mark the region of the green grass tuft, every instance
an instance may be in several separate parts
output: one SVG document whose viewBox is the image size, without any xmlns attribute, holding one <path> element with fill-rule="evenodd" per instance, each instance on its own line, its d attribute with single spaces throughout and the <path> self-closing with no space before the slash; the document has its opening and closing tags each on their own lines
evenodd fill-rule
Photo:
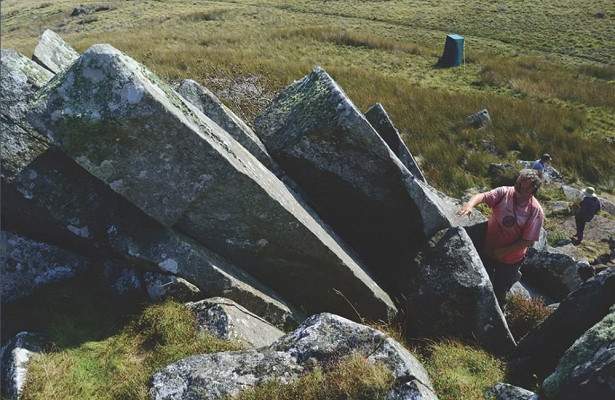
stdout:
<svg viewBox="0 0 615 400">
<path fill-rule="evenodd" d="M 551 312 L 540 299 L 527 299 L 521 295 L 517 294 L 511 294 L 508 298 L 505 315 L 512 334 L 518 340 L 530 331 L 551 314 Z"/>
</svg>

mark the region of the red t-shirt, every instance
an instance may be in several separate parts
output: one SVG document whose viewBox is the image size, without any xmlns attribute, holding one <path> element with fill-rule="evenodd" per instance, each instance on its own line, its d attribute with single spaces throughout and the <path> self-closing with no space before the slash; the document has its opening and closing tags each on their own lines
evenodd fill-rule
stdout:
<svg viewBox="0 0 615 400">
<path fill-rule="evenodd" d="M 493 210 L 488 222 L 485 244 L 485 249 L 494 249 L 508 246 L 520 239 L 531 241 L 538 241 L 540 234 L 540 230 L 544 220 L 544 213 L 537 199 L 532 196 L 527 204 L 519 205 L 514 198 L 514 187 L 499 187 L 486 193 L 483 201 Z M 501 262 L 508 264 L 514 264 L 523 260 L 528 248 L 522 248 L 502 256 Z"/>
</svg>

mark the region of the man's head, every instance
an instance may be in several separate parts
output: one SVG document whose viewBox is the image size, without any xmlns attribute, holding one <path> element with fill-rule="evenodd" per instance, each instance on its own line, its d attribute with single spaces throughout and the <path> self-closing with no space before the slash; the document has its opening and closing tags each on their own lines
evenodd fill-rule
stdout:
<svg viewBox="0 0 615 400">
<path fill-rule="evenodd" d="M 515 194 L 520 201 L 525 201 L 532 197 L 538 190 L 542 184 L 542 180 L 539 174 L 536 170 L 530 169 L 523 169 L 520 173 L 514 185 L 515 189 Z"/>
<path fill-rule="evenodd" d="M 551 157 L 548 153 L 544 153 L 541 157 L 540 159 L 543 164 L 551 162 L 552 158 Z"/>
</svg>

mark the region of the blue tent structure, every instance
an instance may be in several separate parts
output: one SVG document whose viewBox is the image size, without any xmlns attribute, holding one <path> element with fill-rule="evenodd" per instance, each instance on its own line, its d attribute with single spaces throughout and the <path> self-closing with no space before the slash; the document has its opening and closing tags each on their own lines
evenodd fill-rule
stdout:
<svg viewBox="0 0 615 400">
<path fill-rule="evenodd" d="M 452 67 L 459 66 L 463 63 L 464 43 L 464 37 L 460 35 L 456 34 L 448 34 L 446 38 L 444 50 L 442 55 L 438 61 L 437 66 L 442 67 Z"/>
</svg>

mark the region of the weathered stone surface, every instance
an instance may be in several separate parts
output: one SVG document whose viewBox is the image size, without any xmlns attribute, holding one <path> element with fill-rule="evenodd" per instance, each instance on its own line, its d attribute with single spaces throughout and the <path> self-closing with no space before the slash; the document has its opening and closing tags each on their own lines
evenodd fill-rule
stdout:
<svg viewBox="0 0 615 400">
<path fill-rule="evenodd" d="M 479 111 L 466 117 L 465 120 L 466 124 L 475 128 L 480 129 L 484 128 L 491 124 L 492 122 L 490 115 L 487 109 L 483 109 Z"/>
<path fill-rule="evenodd" d="M 222 339 L 239 341 L 252 347 L 261 347 L 270 345 L 276 340 L 283 336 L 284 332 L 270 324 L 258 316 L 252 313 L 232 300 L 220 297 L 215 297 L 187 304 L 185 305 L 196 314 L 198 326 L 200 330 L 205 330 Z"/>
<path fill-rule="evenodd" d="M 566 254 L 558 252 L 557 248 L 547 247 L 545 250 L 537 251 L 533 249 L 529 249 L 526 257 L 521 267 L 521 271 L 525 281 L 532 285 L 542 292 L 558 301 L 565 297 L 569 293 L 575 289 L 583 282 L 578 272 L 579 268 L 587 263 L 578 261 Z"/>
<path fill-rule="evenodd" d="M 407 267 L 407 263 L 431 234 L 452 224 L 451 216 L 441 207 L 446 201 L 422 181 L 415 179 L 337 84 L 323 69 L 316 68 L 312 73 L 283 90 L 266 111 L 256 119 L 255 130 L 273 157 L 294 181 L 301 187 L 306 199 L 324 219 L 365 260 L 382 284 L 392 292 L 396 292 L 398 274 Z M 464 224 L 463 218 L 457 218 L 455 223 Z"/>
<path fill-rule="evenodd" d="M 113 295 L 122 297 L 133 296 L 144 296 L 144 285 L 142 273 L 131 266 L 128 266 L 123 263 L 116 261 L 106 261 L 104 264 L 103 274 L 104 278 L 108 284 Z"/>
<path fill-rule="evenodd" d="M 355 310 L 333 288 L 343 293 L 353 306 L 369 319 L 389 319 L 396 311 L 387 294 L 378 287 L 358 263 L 346 252 L 312 212 L 303 206 L 275 176 L 229 135 L 142 66 L 108 45 L 95 45 L 85 52 L 60 79 L 52 81 L 34 104 L 30 120 L 82 166 L 152 217 L 167 226 L 173 226 L 218 252 L 266 283 L 286 298 L 312 312 L 328 310 L 355 317 Z"/>
<path fill-rule="evenodd" d="M 555 370 L 542 384 L 542 391 L 547 399 L 568 400 L 584 399 L 601 400 L 607 400 L 615 398 L 615 307 L 612 307 L 608 315 L 582 335 L 564 354 Z"/>
<path fill-rule="evenodd" d="M 430 337 L 444 337 L 448 336 L 479 340 L 484 346 L 492 351 L 500 354 L 509 352 L 514 348 L 515 343 L 494 294 L 490 280 L 477 252 L 464 229 L 457 227 L 440 231 L 432 237 L 425 249 L 420 252 L 416 260 L 417 268 L 408 271 L 408 275 L 405 281 L 410 286 L 406 292 L 407 300 L 407 310 L 408 330 L 412 335 Z"/>
<path fill-rule="evenodd" d="M 181 82 L 177 92 L 185 99 L 191 103 L 204 114 L 226 131 L 264 165 L 273 171 L 276 166 L 267 151 L 264 145 L 251 128 L 246 124 L 228 108 L 210 91 L 196 82 L 188 79 Z"/>
<path fill-rule="evenodd" d="M 47 28 L 42 34 L 37 45 L 34 50 L 33 59 L 35 61 L 55 74 L 62 72 L 70 67 L 70 66 L 79 56 L 79 54 L 57 34 Z"/>
<path fill-rule="evenodd" d="M 15 51 L 8 49 L 0 49 L 0 88 L 2 95 L 0 99 L 0 130 L 1 134 L 0 147 L 0 157 L 3 161 L 0 165 L 0 171 L 3 181 L 11 181 L 20 171 L 48 148 L 48 142 L 30 126 L 25 117 L 28 99 L 52 77 L 51 73 Z"/>
<path fill-rule="evenodd" d="M 0 351 L 0 380 L 3 398 L 10 400 L 15 400 L 19 399 L 26 381 L 28 362 L 39 353 L 42 352 L 45 341 L 41 335 L 29 332 L 20 332 L 6 343 Z"/>
<path fill-rule="evenodd" d="M 381 103 L 375 103 L 365 114 L 366 118 L 399 159 L 414 176 L 424 182 L 426 182 L 423 172 L 404 142 L 388 114 Z"/>
<path fill-rule="evenodd" d="M 528 390 L 505 383 L 498 383 L 492 388 L 488 391 L 488 395 L 495 400 L 539 400 L 538 395 Z"/>
<path fill-rule="evenodd" d="M 533 373 L 543 377 L 553 371 L 563 353 L 586 331 L 602 319 L 607 314 L 609 309 L 615 302 L 615 268 L 610 268 L 583 283 L 578 289 L 571 293 L 564 299 L 553 313 L 536 328 L 530 332 L 520 340 L 513 359 L 510 365 L 514 374 L 518 376 L 519 381 L 522 382 Z"/>
<path fill-rule="evenodd" d="M 128 255 L 133 260 L 175 275 L 183 277 L 197 286 L 204 296 L 211 297 L 219 296 L 230 298 L 281 329 L 292 329 L 303 319 L 302 315 L 273 291 L 248 274 L 215 253 L 187 237 L 163 226 L 143 215 L 139 210 L 133 211 L 129 209 L 118 213 L 117 217 L 113 218 L 107 230 L 107 236 L 111 247 L 120 254 Z"/>
<path fill-rule="evenodd" d="M 0 282 L 0 296 L 3 303 L 11 303 L 18 299 L 29 295 L 37 288 L 56 282 L 68 279 L 90 268 L 89 260 L 48 244 L 36 241 L 8 232 L 1 232 L 0 270 L 2 278 Z"/>
<path fill-rule="evenodd" d="M 198 399 L 205 400 L 222 399 L 236 394 L 244 389 L 272 379 L 288 382 L 294 380 L 301 374 L 316 366 L 336 361 L 355 352 L 367 357 L 370 362 L 382 362 L 391 370 L 397 381 L 388 398 L 412 400 L 437 399 L 428 376 L 421 364 L 401 345 L 386 335 L 374 329 L 331 314 L 319 314 L 309 318 L 296 330 L 284 336 L 270 346 L 256 350 L 200 355 L 187 358 L 168 366 L 153 376 L 149 395 L 153 400 L 172 399 Z"/>
<path fill-rule="evenodd" d="M 146 272 L 144 275 L 144 281 L 149 298 L 153 301 L 163 301 L 167 299 L 174 299 L 180 302 L 186 302 L 195 300 L 201 296 L 201 292 L 199 288 L 186 280 L 177 276 L 155 272 Z"/>
</svg>

